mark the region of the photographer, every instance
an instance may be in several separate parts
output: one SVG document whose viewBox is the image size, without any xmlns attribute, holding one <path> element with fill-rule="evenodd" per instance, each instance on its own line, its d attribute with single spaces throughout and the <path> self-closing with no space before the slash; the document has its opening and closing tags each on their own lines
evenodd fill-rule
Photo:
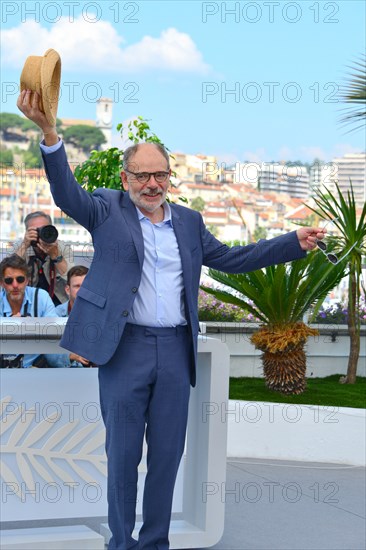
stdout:
<svg viewBox="0 0 366 550">
<path fill-rule="evenodd" d="M 67 301 L 68 297 L 65 291 L 67 270 L 72 266 L 70 248 L 63 245 L 57 240 L 58 234 L 57 229 L 52 225 L 52 221 L 49 215 L 41 211 L 37 211 L 29 214 L 25 217 L 24 221 L 26 229 L 23 240 L 14 252 L 19 256 L 25 259 L 30 269 L 30 276 L 29 285 L 46 290 L 50 296 L 55 306 Z"/>
</svg>

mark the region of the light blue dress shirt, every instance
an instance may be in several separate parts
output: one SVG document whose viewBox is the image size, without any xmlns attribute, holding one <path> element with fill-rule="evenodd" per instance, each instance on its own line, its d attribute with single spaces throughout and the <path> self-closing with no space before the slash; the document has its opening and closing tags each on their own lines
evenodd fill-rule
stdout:
<svg viewBox="0 0 366 550">
<path fill-rule="evenodd" d="M 44 289 L 39 289 L 38 294 L 38 317 L 57 317 L 56 309 L 48 293 Z M 26 286 L 26 287 L 20 313 L 24 315 L 26 304 L 27 306 L 27 315 L 34 318 L 34 308 L 35 306 L 34 299 L 36 288 Z M 0 295 L 0 317 L 10 317 L 12 314 L 12 310 L 6 296 L 5 290 L 2 287 Z M 24 368 L 29 368 L 40 354 L 24 355 L 23 364 Z"/>
<path fill-rule="evenodd" d="M 186 324 L 184 309 L 184 291 L 182 267 L 179 250 L 171 219 L 171 210 L 168 203 L 164 203 L 164 221 L 154 224 L 136 207 L 143 235 L 144 245 L 144 260 L 141 281 L 131 312 L 131 323 L 145 326 L 164 327 L 172 327 Z"/>
<path fill-rule="evenodd" d="M 55 308 L 57 316 L 62 317 L 68 317 L 69 313 L 68 312 L 69 304 L 69 300 L 67 300 L 67 301 L 61 304 L 60 304 Z"/>
</svg>

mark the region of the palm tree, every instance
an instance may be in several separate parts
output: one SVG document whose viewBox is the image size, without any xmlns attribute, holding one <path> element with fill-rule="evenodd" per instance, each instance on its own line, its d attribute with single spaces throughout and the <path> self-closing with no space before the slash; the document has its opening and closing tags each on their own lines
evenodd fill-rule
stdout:
<svg viewBox="0 0 366 550">
<path fill-rule="evenodd" d="M 358 61 L 355 61 L 351 66 L 352 72 L 348 81 L 345 85 L 341 86 L 339 92 L 340 100 L 351 105 L 343 110 L 346 112 L 339 121 L 343 124 L 356 124 L 357 126 L 348 131 L 354 131 L 365 127 L 366 109 L 365 110 L 366 96 L 366 55 Z"/>
<path fill-rule="evenodd" d="M 325 187 L 325 192 L 317 189 L 313 198 L 317 206 L 317 209 L 307 206 L 324 220 L 332 220 L 341 235 L 332 241 L 341 252 L 351 250 L 346 260 L 349 266 L 348 277 L 348 326 L 350 338 L 350 352 L 346 377 L 341 378 L 342 383 L 355 383 L 360 349 L 360 320 L 357 313 L 359 309 L 362 283 L 362 257 L 366 252 L 366 202 L 358 216 L 352 183 L 350 181 L 350 187 L 345 198 L 336 182 L 337 196 Z"/>
<path fill-rule="evenodd" d="M 343 261 L 336 265 L 328 263 L 320 251 L 313 251 L 304 258 L 286 265 L 282 264 L 243 274 L 226 274 L 210 268 L 209 274 L 213 279 L 232 290 L 214 289 L 201 284 L 201 288 L 223 302 L 234 304 L 251 313 L 264 324 L 251 337 L 252 344 L 263 352 L 262 359 L 265 380 L 268 388 L 286 394 L 301 394 L 306 388 L 306 359 L 304 348 L 307 338 L 319 332 L 302 321 L 305 313 L 313 306 L 312 319 L 315 317 L 328 292 L 338 284 L 344 275 L 345 265 Z"/>
</svg>

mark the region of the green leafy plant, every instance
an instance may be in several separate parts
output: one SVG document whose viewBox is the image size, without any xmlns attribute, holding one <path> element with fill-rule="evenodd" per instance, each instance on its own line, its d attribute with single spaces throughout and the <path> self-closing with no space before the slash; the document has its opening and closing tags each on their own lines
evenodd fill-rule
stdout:
<svg viewBox="0 0 366 550">
<path fill-rule="evenodd" d="M 102 187 L 111 189 L 124 190 L 122 184 L 120 174 L 123 167 L 123 150 L 116 147 L 112 147 L 102 151 L 93 150 L 87 160 L 76 168 L 74 172 L 75 177 L 79 184 L 88 191 L 92 192 L 96 189 Z M 121 122 L 116 126 L 122 138 L 125 130 L 127 130 L 128 146 L 134 145 L 141 142 L 162 144 L 169 153 L 169 150 L 163 143 L 155 133 L 151 130 L 147 120 L 140 116 L 130 121 L 126 129 Z M 187 204 L 187 198 L 179 195 L 178 199 Z M 170 154 L 170 158 L 174 159 L 174 155 Z M 177 175 L 173 171 L 172 175 Z"/>
<path fill-rule="evenodd" d="M 350 181 L 350 187 L 345 197 L 336 182 L 335 187 L 337 193 L 333 193 L 324 185 L 325 192 L 317 188 L 314 198 L 317 208 L 308 207 L 324 220 L 331 220 L 338 229 L 340 236 L 332 239 L 335 250 L 342 254 L 350 249 L 349 255 L 345 258 L 349 268 L 348 273 L 348 326 L 350 338 L 350 351 L 346 378 L 341 377 L 341 381 L 345 383 L 355 383 L 360 349 L 360 319 L 358 314 L 362 292 L 362 257 L 366 252 L 366 202 L 358 214 L 352 183 Z"/>
<path fill-rule="evenodd" d="M 102 151 L 92 150 L 89 159 L 75 169 L 75 177 L 80 184 L 87 190 L 91 192 L 100 187 L 121 190 L 121 182 L 120 173 L 123 167 L 123 150 L 115 147 Z M 135 119 L 129 122 L 127 126 L 128 146 L 136 144 L 140 142 L 162 143 L 160 139 L 151 130 L 148 121 L 139 116 Z M 118 123 L 117 128 L 122 138 L 125 128 L 122 123 Z"/>
<path fill-rule="evenodd" d="M 63 138 L 65 142 L 71 143 L 80 149 L 85 153 L 88 154 L 91 149 L 98 149 L 102 144 L 106 142 L 106 138 L 100 128 L 94 127 L 83 124 L 79 124 L 68 127 L 63 133 Z"/>
<path fill-rule="evenodd" d="M 316 316 L 325 298 L 331 289 L 338 285 L 345 273 L 345 262 L 334 265 L 326 261 L 321 251 L 313 251 L 301 260 L 294 261 L 287 265 L 281 264 L 264 269 L 242 274 L 226 274 L 210 269 L 209 274 L 214 280 L 228 289 L 212 288 L 202 285 L 202 289 L 223 302 L 234 304 L 249 312 L 261 322 L 262 326 L 252 335 L 251 340 L 255 347 L 263 351 L 262 360 L 266 385 L 271 389 L 286 394 L 298 394 L 303 392 L 306 386 L 306 360 L 304 346 L 308 336 L 317 334 L 316 330 L 303 323 L 304 314 L 313 306 L 312 319 Z"/>
</svg>

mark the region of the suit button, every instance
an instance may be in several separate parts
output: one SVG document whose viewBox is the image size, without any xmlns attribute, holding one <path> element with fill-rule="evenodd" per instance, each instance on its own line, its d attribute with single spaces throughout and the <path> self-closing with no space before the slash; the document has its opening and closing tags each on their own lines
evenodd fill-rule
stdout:
<svg viewBox="0 0 366 550">
<path fill-rule="evenodd" d="M 122 313 L 123 316 L 126 317 L 128 316 L 129 312 L 126 310 L 125 309 Z"/>
<path fill-rule="evenodd" d="M 134 287 L 131 289 L 133 293 L 136 293 L 138 289 L 137 287 Z"/>
</svg>

